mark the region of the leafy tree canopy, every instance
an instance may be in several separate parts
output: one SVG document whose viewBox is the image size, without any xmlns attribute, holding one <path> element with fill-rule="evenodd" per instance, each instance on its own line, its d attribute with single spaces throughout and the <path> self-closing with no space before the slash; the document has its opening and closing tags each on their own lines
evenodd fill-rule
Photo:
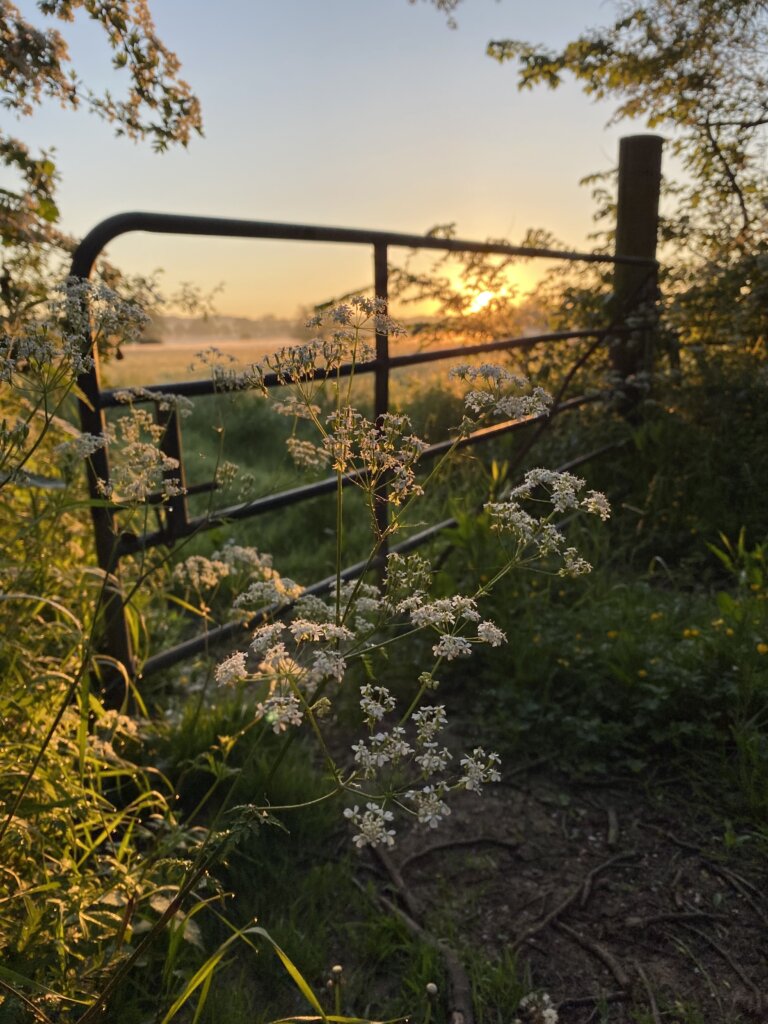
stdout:
<svg viewBox="0 0 768 1024">
<path fill-rule="evenodd" d="M 732 340 L 737 336 L 752 346 L 765 346 L 768 299 L 768 171 L 765 160 L 768 132 L 768 0 L 616 0 L 614 20 L 606 26 L 587 30 L 560 49 L 513 39 L 490 41 L 487 51 L 494 59 L 517 62 L 517 85 L 522 90 L 542 85 L 555 89 L 571 74 L 591 97 L 617 100 L 612 121 L 643 119 L 648 127 L 670 133 L 670 145 L 680 158 L 685 174 L 680 183 L 666 182 L 667 198 L 662 237 L 673 244 L 663 257 L 668 268 L 666 286 L 677 313 L 676 328 L 690 340 Z M 612 212 L 604 190 L 600 195 L 603 214 Z"/>
<path fill-rule="evenodd" d="M 500 61 L 515 59 L 519 62 L 518 85 L 522 90 L 541 83 L 555 89 L 570 72 L 591 96 L 601 99 L 615 96 L 619 101 L 613 120 L 643 117 L 650 128 L 672 129 L 672 143 L 699 189 L 704 187 L 708 201 L 735 207 L 728 226 L 738 240 L 747 244 L 763 226 L 765 215 L 765 170 L 762 160 L 768 122 L 768 3 L 764 0 L 650 0 L 619 4 L 619 17 L 608 27 L 588 31 L 558 52 L 515 40 L 492 41 L 487 52 Z"/>
<path fill-rule="evenodd" d="M 179 76 L 179 59 L 158 39 L 146 0 L 36 0 L 42 18 L 71 23 L 79 12 L 99 23 L 113 52 L 112 63 L 126 78 L 126 91 L 120 99 L 108 91 L 96 93 L 85 84 L 73 66 L 64 37 L 55 27 L 33 25 L 10 0 L 0 0 L 0 106 L 21 120 L 31 115 L 44 100 L 53 100 L 70 109 L 85 107 L 113 124 L 118 135 L 149 140 L 156 150 L 163 150 L 173 143 L 187 145 L 193 135 L 202 131 L 200 105 L 187 84 Z M 57 170 L 49 152 L 33 153 L 24 142 L 5 131 L 0 131 L 0 164 L 10 171 L 16 187 L 0 189 L 0 260 L 0 317 L 11 324 L 44 298 L 46 273 L 53 257 L 73 247 L 73 241 L 58 230 L 59 211 L 56 204 Z"/>
</svg>

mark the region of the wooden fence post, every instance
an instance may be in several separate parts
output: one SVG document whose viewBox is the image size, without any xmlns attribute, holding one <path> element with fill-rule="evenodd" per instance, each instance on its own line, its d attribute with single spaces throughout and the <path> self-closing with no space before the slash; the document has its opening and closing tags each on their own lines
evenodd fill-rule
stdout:
<svg viewBox="0 0 768 1024">
<path fill-rule="evenodd" d="M 651 261 L 656 259 L 661 173 L 662 137 L 653 135 L 635 135 L 621 138 L 619 152 L 617 214 L 615 241 L 615 255 L 637 257 Z M 624 381 L 636 374 L 652 371 L 655 335 L 653 310 L 657 299 L 658 278 L 657 267 L 650 265 L 616 263 L 614 270 L 614 294 L 612 308 L 613 323 L 632 326 L 633 318 L 638 320 L 638 329 L 614 339 L 611 349 L 612 366 Z M 638 396 L 637 389 L 630 385 L 626 390 L 629 403 L 633 405 Z"/>
</svg>

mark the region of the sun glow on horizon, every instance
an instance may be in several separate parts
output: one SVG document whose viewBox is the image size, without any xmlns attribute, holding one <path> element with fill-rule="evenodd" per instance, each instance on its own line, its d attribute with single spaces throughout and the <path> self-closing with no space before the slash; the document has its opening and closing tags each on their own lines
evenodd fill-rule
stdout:
<svg viewBox="0 0 768 1024">
<path fill-rule="evenodd" d="M 481 292 L 474 297 L 467 310 L 470 314 L 478 312 L 484 308 L 496 297 L 496 293 L 487 290 Z"/>
</svg>

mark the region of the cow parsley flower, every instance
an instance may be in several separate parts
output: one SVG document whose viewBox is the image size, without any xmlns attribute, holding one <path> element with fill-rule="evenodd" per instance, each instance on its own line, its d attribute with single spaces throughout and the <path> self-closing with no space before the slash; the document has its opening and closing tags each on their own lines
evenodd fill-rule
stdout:
<svg viewBox="0 0 768 1024">
<path fill-rule="evenodd" d="M 256 719 L 258 720 L 262 718 L 268 722 L 275 734 L 286 731 L 289 726 L 299 726 L 303 719 L 303 711 L 299 700 L 293 693 L 276 693 L 256 705 Z"/>
<path fill-rule="evenodd" d="M 385 714 L 394 710 L 396 706 L 396 701 L 387 688 L 370 684 L 366 684 L 361 687 L 360 705 L 367 725 L 371 727 L 384 718 Z"/>
<path fill-rule="evenodd" d="M 248 674 L 246 667 L 246 656 L 244 652 L 236 652 L 217 666 L 215 673 L 215 677 L 218 684 L 222 686 L 232 685 L 246 678 Z"/>
<path fill-rule="evenodd" d="M 460 767 L 465 771 L 459 780 L 458 785 L 467 790 L 481 793 L 483 784 L 490 782 L 498 782 L 501 778 L 499 771 L 495 766 L 501 763 L 499 755 L 494 753 L 486 754 L 483 748 L 474 748 L 472 755 L 467 755 L 460 760 Z"/>
<path fill-rule="evenodd" d="M 471 644 L 466 638 L 459 636 L 455 636 L 448 634 L 444 634 L 432 649 L 434 655 L 439 658 L 443 657 L 450 661 L 458 657 L 463 657 L 471 654 Z"/>
<path fill-rule="evenodd" d="M 411 717 L 417 729 L 417 743 L 422 744 L 427 744 L 432 742 L 437 734 L 448 724 L 444 705 L 429 706 L 425 705 L 416 710 Z"/>
<path fill-rule="evenodd" d="M 444 747 L 441 750 L 436 742 L 428 742 L 424 743 L 422 752 L 416 755 L 414 759 L 415 763 L 421 768 L 425 775 L 429 776 L 445 770 L 448 765 L 448 762 L 452 759 L 452 755 L 448 749 Z"/>
<path fill-rule="evenodd" d="M 493 647 L 498 647 L 507 642 L 506 634 L 492 622 L 488 620 L 479 623 L 477 629 L 478 638 Z"/>
<path fill-rule="evenodd" d="M 443 788 L 429 785 L 419 790 L 410 790 L 405 793 L 405 798 L 411 801 L 419 823 L 433 829 L 437 827 L 443 818 L 451 814 L 450 808 L 442 798 L 444 794 Z"/>
<path fill-rule="evenodd" d="M 602 492 L 590 491 L 582 501 L 580 507 L 589 513 L 598 515 L 602 521 L 606 521 L 611 516 L 611 508 L 607 498 Z"/>
<path fill-rule="evenodd" d="M 352 808 L 345 809 L 344 815 L 359 831 L 353 838 L 354 844 L 359 848 L 369 845 L 374 846 L 383 845 L 393 847 L 395 840 L 395 830 L 386 827 L 393 819 L 393 813 L 373 802 L 367 802 L 365 811 L 361 813 L 357 804 Z"/>
</svg>

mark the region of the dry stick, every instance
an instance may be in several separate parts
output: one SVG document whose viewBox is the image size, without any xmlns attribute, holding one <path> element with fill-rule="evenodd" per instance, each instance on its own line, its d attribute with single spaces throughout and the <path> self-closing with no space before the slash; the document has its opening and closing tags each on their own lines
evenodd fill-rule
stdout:
<svg viewBox="0 0 768 1024">
<path fill-rule="evenodd" d="M 745 878 L 736 872 L 705 857 L 700 848 L 680 839 L 672 833 L 655 825 L 639 822 L 640 827 L 660 834 L 684 850 L 697 854 L 708 869 L 718 874 L 731 884 L 742 896 L 746 900 L 763 923 L 768 927 L 768 915 L 758 906 L 750 892 L 757 896 L 761 895 L 760 890 Z"/>
<path fill-rule="evenodd" d="M 561 922 L 556 922 L 554 927 L 571 938 L 589 952 L 604 963 L 622 989 L 628 989 L 630 985 L 630 980 L 623 967 L 605 947 L 593 940 L 587 938 Z"/>
<path fill-rule="evenodd" d="M 615 992 L 598 995 L 593 995 L 563 999 L 558 1004 L 557 1008 L 558 1012 L 566 1008 L 575 1008 L 592 1006 L 593 1004 L 608 1003 L 616 1003 L 628 1001 L 628 994 L 624 992 Z"/>
<path fill-rule="evenodd" d="M 39 1020 L 47 1024 L 52 1024 L 51 1019 L 34 1003 L 23 992 L 11 985 L 1 980 L 0 981 L 0 989 L 4 990 L 16 998 Z"/>
<path fill-rule="evenodd" d="M 608 860 L 604 862 L 588 873 L 584 880 L 581 891 L 580 906 L 585 907 L 591 894 L 592 886 L 593 882 L 597 875 L 615 863 L 634 858 L 638 855 L 633 850 L 616 854 Z"/>
<path fill-rule="evenodd" d="M 376 901 L 390 913 L 399 918 L 408 929 L 422 941 L 438 950 L 443 957 L 450 984 L 452 1006 L 450 1007 L 449 1024 L 475 1024 L 472 1007 L 471 987 L 467 974 L 457 955 L 443 940 L 438 940 L 413 918 L 384 895 L 376 893 Z M 365 894 L 370 895 L 357 879 L 353 878 L 353 883 Z"/>
<path fill-rule="evenodd" d="M 653 1024 L 662 1024 L 662 1023 L 655 997 L 647 976 L 642 966 L 638 961 L 634 961 L 634 966 L 646 991 L 653 1020 Z"/>
<path fill-rule="evenodd" d="M 414 919 L 419 917 L 420 911 L 415 899 L 405 884 L 399 868 L 392 860 L 386 851 L 376 846 L 371 846 L 371 852 L 384 868 L 405 905 L 409 915 Z"/>
<path fill-rule="evenodd" d="M 731 884 L 734 889 L 739 893 L 750 906 L 764 925 L 768 926 L 768 916 L 758 905 L 746 886 L 753 888 L 745 879 L 735 873 L 712 862 L 704 861 L 705 865 L 711 870 L 718 874 Z"/>
<path fill-rule="evenodd" d="M 746 974 L 740 966 L 722 946 L 713 939 L 705 932 L 689 924 L 683 925 L 690 931 L 697 935 L 709 944 L 733 970 L 740 979 L 753 993 L 755 1000 L 756 1007 L 759 1011 L 762 1005 L 762 996 L 759 990 L 755 984 Z"/>
<path fill-rule="evenodd" d="M 636 857 L 636 851 L 632 850 L 618 854 L 591 870 L 580 885 L 567 896 L 565 900 L 556 907 L 540 921 L 534 924 L 520 935 L 510 948 L 514 954 L 527 940 L 543 930 L 560 916 L 577 898 L 582 897 L 582 906 L 585 905 L 591 891 L 592 883 L 597 875 L 615 863 L 624 860 Z"/>
<path fill-rule="evenodd" d="M 730 868 L 719 864 L 706 858 L 702 858 L 704 865 L 709 869 L 720 875 L 732 884 L 744 894 L 744 889 L 749 890 L 755 895 L 760 896 L 762 892 L 747 879 Z"/>
<path fill-rule="evenodd" d="M 606 841 L 607 847 L 613 848 L 617 845 L 619 834 L 619 825 L 616 810 L 612 807 L 607 808 L 608 827 Z"/>
<path fill-rule="evenodd" d="M 697 846 L 681 839 L 669 831 L 659 826 L 648 823 L 638 822 L 639 827 L 649 831 L 652 831 L 662 836 L 682 849 L 697 854 L 701 857 L 701 849 Z"/>
<path fill-rule="evenodd" d="M 557 919 L 577 898 L 581 890 L 581 886 L 579 888 L 571 892 L 568 897 L 548 914 L 539 922 L 526 929 L 510 947 L 510 951 L 513 953 L 517 952 L 524 943 L 537 934 L 542 931 L 551 923 Z"/>
<path fill-rule="evenodd" d="M 409 928 L 416 928 L 422 939 L 438 949 L 442 954 L 449 979 L 453 1004 L 450 1018 L 451 1024 L 474 1024 L 472 1012 L 472 988 L 463 965 L 454 951 L 443 939 L 434 939 L 418 921 L 419 909 L 416 901 L 405 883 L 398 867 L 386 851 L 374 846 L 370 848 L 391 879 L 401 899 L 408 909 L 408 914 L 404 915 L 401 910 L 400 915 Z M 392 908 L 397 909 L 393 903 Z"/>
<path fill-rule="evenodd" d="M 521 843 L 488 836 L 480 836 L 472 839 L 454 840 L 429 845 L 402 859 L 399 866 L 401 871 L 415 862 L 434 853 L 455 848 L 473 847 L 484 844 L 495 845 L 513 851 L 517 851 Z"/>
<path fill-rule="evenodd" d="M 625 920 L 625 925 L 629 928 L 643 929 L 655 924 L 678 923 L 683 924 L 690 921 L 699 920 L 708 920 L 726 922 L 730 919 L 725 915 L 701 911 L 684 911 L 678 912 L 662 913 L 645 917 L 635 916 L 628 916 Z"/>
</svg>

